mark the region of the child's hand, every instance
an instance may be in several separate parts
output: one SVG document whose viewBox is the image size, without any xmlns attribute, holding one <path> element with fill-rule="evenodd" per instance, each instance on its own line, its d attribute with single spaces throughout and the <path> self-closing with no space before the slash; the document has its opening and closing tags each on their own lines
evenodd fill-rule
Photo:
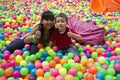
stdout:
<svg viewBox="0 0 120 80">
<path fill-rule="evenodd" d="M 67 31 L 67 35 L 70 37 L 72 37 L 73 34 L 70 30 L 68 33 Z"/>
<path fill-rule="evenodd" d="M 35 35 L 35 39 L 39 39 L 41 36 L 41 32 L 40 31 L 36 31 Z"/>
</svg>

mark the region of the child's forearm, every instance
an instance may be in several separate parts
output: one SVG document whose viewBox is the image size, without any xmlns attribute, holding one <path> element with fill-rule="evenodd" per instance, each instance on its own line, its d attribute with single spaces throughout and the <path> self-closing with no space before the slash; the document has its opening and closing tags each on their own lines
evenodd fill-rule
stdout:
<svg viewBox="0 0 120 80">
<path fill-rule="evenodd" d="M 34 35 L 28 35 L 30 36 L 26 36 L 26 38 L 24 40 L 25 43 L 29 43 L 35 40 Z"/>
<path fill-rule="evenodd" d="M 72 38 L 79 41 L 80 39 L 81 41 L 81 36 L 78 34 L 72 33 L 71 39 Z"/>
</svg>

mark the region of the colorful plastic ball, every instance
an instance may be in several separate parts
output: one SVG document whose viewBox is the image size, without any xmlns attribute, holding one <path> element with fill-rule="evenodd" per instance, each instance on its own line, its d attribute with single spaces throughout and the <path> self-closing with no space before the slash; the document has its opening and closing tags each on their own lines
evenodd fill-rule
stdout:
<svg viewBox="0 0 120 80">
<path fill-rule="evenodd" d="M 116 71 L 112 68 L 108 68 L 107 70 L 107 74 L 110 75 L 114 76 L 116 73 Z"/>
<path fill-rule="evenodd" d="M 96 78 L 98 78 L 100 80 L 104 80 L 105 79 L 105 75 L 101 72 L 99 72 L 96 74 Z"/>
<path fill-rule="evenodd" d="M 117 55 L 120 55 L 120 48 L 116 48 L 115 51 Z"/>
<path fill-rule="evenodd" d="M 48 56 L 47 58 L 46 56 L 46 61 L 50 62 L 52 59 L 52 57 Z"/>
<path fill-rule="evenodd" d="M 25 67 L 24 67 L 20 70 L 20 74 L 24 76 L 28 74 L 29 72 L 29 70 Z"/>
<path fill-rule="evenodd" d="M 27 48 L 25 49 L 30 50 L 31 46 L 29 44 L 25 44 L 24 48 Z"/>
<path fill-rule="evenodd" d="M 39 49 L 43 48 L 43 44 L 38 43 L 40 44 L 37 45 L 38 49 Z"/>
<path fill-rule="evenodd" d="M 42 63 L 41 62 L 37 62 L 34 64 L 36 69 L 41 68 L 42 68 Z"/>
<path fill-rule="evenodd" d="M 32 69 L 30 73 L 32 76 L 36 76 L 36 69 L 34 69 L 36 68 Z"/>
<path fill-rule="evenodd" d="M 50 69 L 51 68 L 47 65 L 45 66 L 43 66 L 43 68 L 44 72 L 48 72 Z"/>
<path fill-rule="evenodd" d="M 16 50 L 13 52 L 17 55 L 22 55 L 23 54 L 22 50 Z"/>
<path fill-rule="evenodd" d="M 59 75 L 59 71 L 55 68 L 54 67 L 51 71 L 51 75 L 55 77 Z"/>
<path fill-rule="evenodd" d="M 44 78 L 49 78 L 51 75 L 51 73 L 49 72 L 45 72 L 44 74 Z"/>
<path fill-rule="evenodd" d="M 8 60 L 10 56 L 10 52 L 9 51 L 5 51 L 3 57 L 5 60 Z"/>
<path fill-rule="evenodd" d="M 53 60 L 52 60 L 49 62 L 49 66 L 52 68 L 54 68 L 56 64 L 57 63 Z"/>
<path fill-rule="evenodd" d="M 23 54 L 24 57 L 26 57 L 30 55 L 30 52 L 28 51 L 24 51 Z"/>
<path fill-rule="evenodd" d="M 55 55 L 54 60 L 57 64 L 58 63 L 60 62 L 60 57 L 56 56 Z"/>
<path fill-rule="evenodd" d="M 53 46 L 52 48 L 56 53 L 58 51 L 58 47 L 57 46 Z"/>
<path fill-rule="evenodd" d="M 7 77 L 5 76 L 0 76 L 0 80 L 7 80 Z"/>
<path fill-rule="evenodd" d="M 45 61 L 46 58 L 45 57 L 41 57 L 40 60 L 41 62 Z"/>
<path fill-rule="evenodd" d="M 20 63 L 21 66 L 27 66 L 27 62 L 24 60 L 23 59 Z"/>
<path fill-rule="evenodd" d="M 51 76 L 47 79 L 50 80 L 55 80 L 55 77 Z"/>
<path fill-rule="evenodd" d="M 59 73 L 61 76 L 65 76 L 67 74 L 67 70 L 65 68 L 61 68 L 59 69 Z M 63 72 L 64 72 L 64 73 L 63 74 Z"/>
<path fill-rule="evenodd" d="M 65 76 L 65 80 L 74 80 L 74 77 L 72 75 L 68 74 Z"/>
<path fill-rule="evenodd" d="M 104 64 L 103 66 L 102 64 L 102 69 L 103 67 L 106 71 L 108 68 L 108 66 Z"/>
<path fill-rule="evenodd" d="M 69 59 L 72 59 L 74 56 L 74 54 L 70 52 L 68 54 Z"/>
<path fill-rule="evenodd" d="M 55 80 L 64 80 L 64 76 L 63 78 L 62 76 L 58 75 Z"/>
<path fill-rule="evenodd" d="M 37 69 L 36 72 L 36 76 L 43 76 L 44 74 L 44 70 L 42 69 Z"/>
<path fill-rule="evenodd" d="M 4 70 L 5 69 L 9 67 L 9 63 L 7 62 L 2 62 L 1 66 Z"/>
<path fill-rule="evenodd" d="M 12 74 L 12 69 L 8 68 L 6 70 L 5 68 L 4 74 L 5 76 L 10 77 Z"/>
<path fill-rule="evenodd" d="M 42 57 L 46 58 L 48 56 L 48 52 L 44 51 L 42 54 Z"/>
<path fill-rule="evenodd" d="M 72 68 L 68 70 L 68 74 L 72 74 L 70 75 L 75 76 L 77 72 L 76 69 Z"/>
<path fill-rule="evenodd" d="M 79 77 L 79 79 L 82 79 L 84 75 L 83 74 L 82 72 L 78 71 L 77 73 L 77 77 Z"/>
<path fill-rule="evenodd" d="M 49 64 L 47 61 L 43 61 L 42 64 L 43 67 L 46 66 L 50 65 Z"/>
<path fill-rule="evenodd" d="M 14 80 L 14 78 L 12 77 L 10 77 L 6 80 Z"/>
<path fill-rule="evenodd" d="M 9 63 L 11 67 L 15 67 L 17 64 L 15 60 L 11 60 Z"/>
<path fill-rule="evenodd" d="M 0 76 L 3 76 L 4 72 L 4 69 L 2 68 L 0 68 Z"/>
<path fill-rule="evenodd" d="M 101 64 L 105 64 L 106 60 L 105 57 L 98 57 L 98 62 Z"/>
<path fill-rule="evenodd" d="M 114 77 L 111 75 L 105 75 L 105 80 L 114 80 Z"/>
<path fill-rule="evenodd" d="M 19 63 L 23 60 L 22 56 L 18 55 L 16 57 L 16 62 Z"/>
<path fill-rule="evenodd" d="M 94 77 L 94 75 L 90 73 L 87 73 L 85 77 L 85 80 L 95 80 Z"/>
<path fill-rule="evenodd" d="M 30 57 L 31 62 L 32 61 L 35 61 L 36 59 L 36 55 L 34 54 L 33 53 Z"/>
<path fill-rule="evenodd" d="M 94 59 L 98 57 L 98 54 L 96 52 L 92 52 L 92 53 L 91 57 L 94 58 Z"/>
<path fill-rule="evenodd" d="M 120 64 L 119 63 L 115 63 L 114 65 L 114 69 L 117 71 L 120 71 Z"/>
<path fill-rule="evenodd" d="M 117 74 L 116 77 L 117 80 L 119 80 L 120 78 L 120 74 Z"/>
<path fill-rule="evenodd" d="M 20 71 L 19 70 L 15 70 L 12 74 L 13 77 L 15 78 L 19 78 L 20 76 Z"/>
<path fill-rule="evenodd" d="M 57 56 L 61 58 L 63 57 L 63 54 L 61 52 L 57 52 Z"/>
<path fill-rule="evenodd" d="M 36 80 L 36 76 L 31 76 L 30 75 L 29 80 Z"/>
<path fill-rule="evenodd" d="M 98 70 L 97 67 L 93 66 L 91 66 L 89 70 L 90 70 L 90 73 L 95 74 L 99 71 Z"/>
<path fill-rule="evenodd" d="M 35 66 L 34 65 L 32 62 L 29 62 L 26 67 L 30 70 L 34 69 Z"/>
</svg>

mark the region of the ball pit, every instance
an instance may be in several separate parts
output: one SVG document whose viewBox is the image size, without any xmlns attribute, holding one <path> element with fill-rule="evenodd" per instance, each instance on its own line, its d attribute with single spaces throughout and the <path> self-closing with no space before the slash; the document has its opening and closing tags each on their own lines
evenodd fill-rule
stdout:
<svg viewBox="0 0 120 80">
<path fill-rule="evenodd" d="M 1 0 L 0 3 L 0 12 L 0 65 L 0 80 L 32 80 L 91 80 L 119 80 L 120 78 L 120 72 L 119 74 L 120 68 L 120 12 L 112 12 L 114 13 L 106 12 L 108 13 L 91 12 L 89 9 L 90 4 L 89 1 L 85 0 L 56 0 L 58 1 L 52 0 L 30 0 L 26 1 L 14 0 L 13 1 L 9 0 Z M 80 55 L 81 56 L 75 56 L 70 52 L 64 55 L 60 52 L 58 52 L 59 50 L 56 45 L 51 48 L 48 46 L 44 48 L 44 46 L 40 43 L 36 46 L 39 48 L 39 52 L 35 54 L 30 54 L 29 49 L 30 51 L 31 47 L 28 43 L 22 48 L 24 49 L 17 49 L 12 53 L 9 52 L 6 48 L 9 44 L 24 37 L 24 35 L 32 30 L 36 24 L 38 24 L 41 18 L 39 15 L 46 10 L 51 10 L 54 14 L 55 16 L 61 12 L 62 12 L 66 13 L 68 17 L 74 18 L 97 25 L 100 27 L 102 27 L 106 30 L 105 37 L 105 43 L 104 43 L 100 45 L 82 45 L 75 40 L 72 40 L 72 44 L 77 48 Z"/>
</svg>

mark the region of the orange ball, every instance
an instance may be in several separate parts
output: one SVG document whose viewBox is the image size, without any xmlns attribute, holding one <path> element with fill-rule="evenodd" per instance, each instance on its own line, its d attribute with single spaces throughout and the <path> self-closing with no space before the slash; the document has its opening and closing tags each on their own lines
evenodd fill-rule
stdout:
<svg viewBox="0 0 120 80">
<path fill-rule="evenodd" d="M 15 60 L 15 56 L 12 56 L 12 54 L 9 58 L 10 62 L 12 60 Z"/>
<path fill-rule="evenodd" d="M 81 62 L 82 65 L 85 66 L 86 66 L 88 62 L 87 63 L 87 59 L 82 59 Z"/>
<path fill-rule="evenodd" d="M 85 80 L 95 80 L 94 77 L 94 75 L 90 73 L 87 73 L 85 77 Z"/>
<path fill-rule="evenodd" d="M 67 59 L 61 59 L 60 62 L 60 64 L 64 65 L 67 61 L 65 60 Z"/>
<path fill-rule="evenodd" d="M 102 53 L 102 49 L 101 48 L 97 48 L 96 51 L 99 55 L 100 54 Z"/>
<path fill-rule="evenodd" d="M 26 75 L 24 79 L 30 79 L 28 78 L 32 75 L 31 74 L 27 74 L 29 75 Z"/>
<path fill-rule="evenodd" d="M 52 60 L 49 62 L 49 66 L 52 68 L 54 68 L 56 64 L 57 63 L 53 60 Z"/>
<path fill-rule="evenodd" d="M 5 69 L 4 74 L 4 75 L 8 77 L 12 75 L 12 69 L 9 68 Z"/>
<path fill-rule="evenodd" d="M 93 47 L 91 47 L 90 50 L 91 52 L 95 52 L 97 50 Z"/>
<path fill-rule="evenodd" d="M 89 63 L 94 63 L 94 59 L 92 58 L 90 58 L 86 61 Z"/>
<path fill-rule="evenodd" d="M 54 60 L 57 64 L 58 63 L 60 62 L 60 57 L 56 56 L 55 55 Z"/>
<path fill-rule="evenodd" d="M 93 66 L 92 66 L 89 68 L 90 72 L 90 73 L 95 74 L 99 71 L 98 70 L 97 67 Z"/>
<path fill-rule="evenodd" d="M 74 80 L 74 77 L 71 75 L 69 74 L 65 76 L 65 80 Z"/>
<path fill-rule="evenodd" d="M 80 66 L 80 70 L 83 74 L 84 73 L 86 72 L 86 68 L 84 66 Z"/>
<path fill-rule="evenodd" d="M 43 48 L 43 44 L 39 43 L 37 46 L 39 50 L 40 49 Z"/>
<path fill-rule="evenodd" d="M 47 79 L 50 80 L 55 80 L 55 77 L 51 76 Z"/>
<path fill-rule="evenodd" d="M 42 69 L 37 69 L 36 71 L 36 75 L 39 76 L 43 76 L 44 74 L 44 70 Z"/>
</svg>

